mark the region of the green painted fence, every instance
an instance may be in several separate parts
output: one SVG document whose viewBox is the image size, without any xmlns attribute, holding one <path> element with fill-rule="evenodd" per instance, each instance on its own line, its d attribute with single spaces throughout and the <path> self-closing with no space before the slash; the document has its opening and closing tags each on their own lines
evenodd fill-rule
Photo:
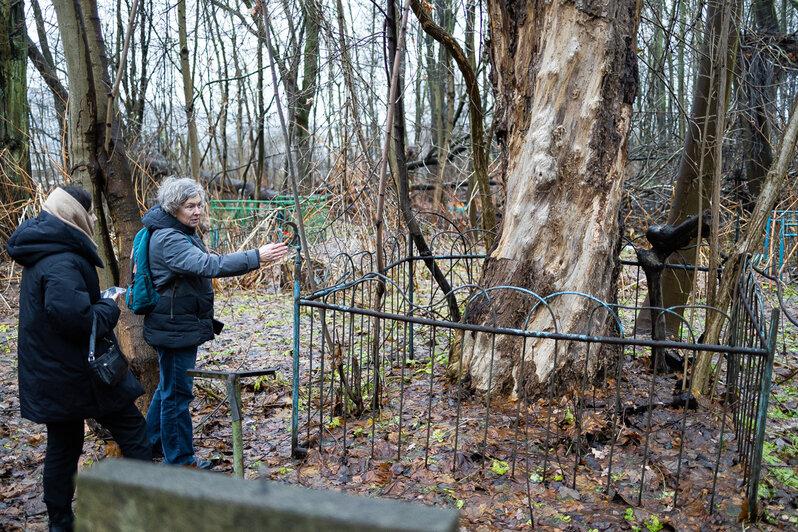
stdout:
<svg viewBox="0 0 798 532">
<path fill-rule="evenodd" d="M 211 199 L 209 205 L 211 227 L 206 240 L 212 249 L 222 252 L 231 252 L 247 241 L 255 230 L 274 233 L 276 239 L 282 236 L 282 225 L 284 221 L 295 222 L 295 202 L 291 195 L 282 195 L 268 200 L 251 200 L 235 199 L 231 200 Z M 323 237 L 324 230 L 328 217 L 330 195 L 300 196 L 300 205 L 305 226 L 309 239 Z"/>
</svg>

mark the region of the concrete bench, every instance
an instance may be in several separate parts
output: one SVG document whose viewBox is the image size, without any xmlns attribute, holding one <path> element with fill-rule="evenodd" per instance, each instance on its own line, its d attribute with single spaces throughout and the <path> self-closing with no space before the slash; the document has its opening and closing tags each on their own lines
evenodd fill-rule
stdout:
<svg viewBox="0 0 798 532">
<path fill-rule="evenodd" d="M 114 532 L 253 531 L 302 532 L 307 531 L 355 532 L 384 531 L 456 532 L 458 528 L 458 511 L 431 507 L 391 500 L 357 496 L 338 492 L 314 490 L 283 483 L 237 479 L 223 474 L 206 472 L 185 468 L 118 459 L 106 459 L 77 476 L 78 493 L 76 529 L 82 531 Z"/>
</svg>

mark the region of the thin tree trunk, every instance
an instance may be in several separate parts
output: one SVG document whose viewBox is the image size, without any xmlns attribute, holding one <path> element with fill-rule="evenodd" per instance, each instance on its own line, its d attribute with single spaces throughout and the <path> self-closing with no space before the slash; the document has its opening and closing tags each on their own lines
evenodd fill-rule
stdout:
<svg viewBox="0 0 798 532">
<path fill-rule="evenodd" d="M 723 120 L 728 102 L 730 84 L 722 82 L 722 65 L 733 65 L 737 47 L 736 32 L 731 28 L 739 8 L 739 0 L 713 0 L 707 4 L 707 16 L 706 32 L 694 88 L 691 118 L 688 123 L 684 149 L 673 193 L 673 198 L 667 225 L 677 225 L 690 216 L 698 213 L 711 206 L 714 174 L 721 161 L 716 159 L 720 152 L 715 145 L 723 139 L 716 139 L 719 119 Z M 663 275 L 663 303 L 665 308 L 678 307 L 685 304 L 694 284 L 694 277 L 688 270 L 682 270 L 677 273 L 667 268 Z M 689 265 L 697 263 L 698 255 L 694 247 L 683 252 L 679 260 Z M 666 328 L 669 333 L 676 332 L 682 320 L 670 313 L 666 318 Z M 707 230 L 700 228 L 698 239 L 692 244 L 698 243 Z"/>
<path fill-rule="evenodd" d="M 471 69 L 476 72 L 477 64 L 475 52 L 475 22 L 476 0 L 469 0 L 467 6 L 465 36 L 465 53 Z M 475 198 L 476 186 L 476 177 L 474 173 L 473 159 L 469 169 L 468 177 L 467 200 L 466 202 L 470 227 L 474 229 L 478 228 L 477 221 L 477 211 Z M 489 154 L 489 152 L 486 145 L 486 154 Z"/>
<path fill-rule="evenodd" d="M 31 5 L 33 9 L 39 43 L 40 51 L 29 38 L 28 51 L 28 57 L 42 76 L 47 86 L 53 94 L 54 107 L 59 125 L 59 131 L 63 139 L 62 147 L 65 166 L 69 167 L 69 160 L 67 148 L 68 144 L 66 123 L 67 117 L 67 107 L 68 93 L 60 81 L 50 49 L 47 34 L 45 30 L 43 17 L 37 0 L 32 0 Z"/>
<path fill-rule="evenodd" d="M 255 185 L 254 200 L 260 200 L 260 189 L 263 175 L 265 152 L 265 107 L 263 93 L 264 88 L 263 59 L 263 41 L 259 39 L 257 45 L 257 66 L 258 70 L 257 81 L 257 104 L 258 108 L 257 125 L 258 136 L 257 143 L 257 161 L 255 177 L 254 181 Z M 258 25 L 260 29 L 263 24 L 262 19 L 259 18 Z"/>
<path fill-rule="evenodd" d="M 439 45 L 437 68 L 437 77 L 438 83 L 436 89 L 438 102 L 442 105 L 439 117 L 440 134 L 439 139 L 439 161 L 435 192 L 434 203 L 439 210 L 445 210 L 445 201 L 443 195 L 443 185 L 446 179 L 447 161 L 449 154 L 454 125 L 454 105 L 455 101 L 454 88 L 454 74 L 452 68 L 452 58 L 445 46 Z M 450 7 L 447 2 L 441 1 L 438 6 L 441 25 L 449 35 L 452 31 L 451 24 L 453 20 L 450 11 Z"/>
<path fill-rule="evenodd" d="M 371 155 L 361 125 L 358 97 L 355 87 L 352 62 L 350 56 L 347 39 L 342 0 L 336 0 L 338 24 L 338 32 L 339 46 L 341 50 L 342 69 L 347 90 L 347 107 L 351 111 L 355 129 L 361 149 L 366 160 L 368 166 L 372 166 L 371 159 Z"/>
<path fill-rule="evenodd" d="M 774 107 L 778 79 L 771 49 L 757 38 L 746 54 L 741 54 L 741 61 L 745 65 L 743 82 L 744 94 L 747 102 L 746 111 L 742 116 L 745 121 L 743 134 L 746 142 L 746 192 L 744 200 L 744 210 L 751 211 L 760 193 L 762 185 L 773 162 L 773 151 L 770 138 L 770 117 L 775 116 Z M 753 0 L 755 27 L 759 35 L 776 35 L 779 30 L 772 0 Z"/>
<path fill-rule="evenodd" d="M 135 62 L 135 56 L 131 60 L 130 74 L 127 84 L 129 88 L 126 92 L 129 96 L 126 106 L 127 114 L 126 135 L 135 142 L 141 133 L 141 129 L 143 124 L 147 89 L 149 84 L 149 45 L 153 30 L 152 17 L 152 1 L 149 2 L 149 9 L 145 8 L 143 0 L 139 5 L 140 14 L 139 35 L 138 45 L 140 49 L 139 63 Z"/>
<path fill-rule="evenodd" d="M 178 0 L 177 6 L 179 31 L 180 61 L 184 95 L 185 101 L 185 111 L 187 120 L 188 134 L 188 142 L 190 157 L 191 176 L 197 181 L 200 176 L 200 154 L 198 136 L 195 118 L 194 89 L 192 73 L 189 63 L 189 53 L 187 40 L 186 19 L 186 11 L 185 0 Z"/>
<path fill-rule="evenodd" d="M 313 181 L 313 171 L 311 137 L 309 128 L 310 120 L 310 115 L 316 95 L 319 64 L 319 9 L 315 0 L 303 0 L 304 22 L 304 35 L 305 39 L 302 57 L 303 63 L 302 86 L 291 106 L 295 108 L 293 115 L 295 127 L 293 136 L 297 152 L 297 172 L 299 176 L 301 187 L 304 193 L 310 192 Z"/>
<path fill-rule="evenodd" d="M 768 173 L 755 206 L 742 237 L 734 246 L 725 262 L 723 276 L 719 287 L 715 305 L 721 312 L 717 312 L 707 313 L 707 322 L 705 332 L 705 343 L 718 345 L 726 318 L 720 313 L 727 309 L 737 288 L 737 282 L 742 272 L 744 259 L 756 251 L 762 240 L 767 220 L 775 207 L 780 194 L 784 187 L 798 137 L 798 99 L 796 99 L 791 108 L 789 121 L 779 145 L 776 158 Z M 696 393 L 706 393 L 712 384 L 712 353 L 701 352 L 694 368 L 691 387 Z"/>
<path fill-rule="evenodd" d="M 463 76 L 469 97 L 469 108 L 471 140 L 474 169 L 481 194 L 482 210 L 482 227 L 487 231 L 485 239 L 488 251 L 493 245 L 493 238 L 490 232 L 497 229 L 495 209 L 490 189 L 487 159 L 482 122 L 483 118 L 481 97 L 479 91 L 476 76 L 460 46 L 451 36 L 433 22 L 418 0 L 411 0 L 411 6 L 425 31 L 447 48 L 457 64 Z"/>
<path fill-rule="evenodd" d="M 425 257 L 424 262 L 440 289 L 442 294 L 446 295 L 451 320 L 457 322 L 461 317 L 455 296 L 451 293 L 451 286 L 435 260 L 431 257 L 432 253 L 426 241 L 412 206 L 409 193 L 409 181 L 406 161 L 404 140 L 406 136 L 403 97 L 398 93 L 394 105 L 394 117 L 392 139 L 393 146 L 392 167 L 395 171 L 400 211 L 408 229 L 411 238 L 420 256 Z M 393 21 L 388 22 L 389 64 L 395 64 L 398 38 Z M 401 69 L 396 83 L 402 87 L 404 83 Z"/>
</svg>

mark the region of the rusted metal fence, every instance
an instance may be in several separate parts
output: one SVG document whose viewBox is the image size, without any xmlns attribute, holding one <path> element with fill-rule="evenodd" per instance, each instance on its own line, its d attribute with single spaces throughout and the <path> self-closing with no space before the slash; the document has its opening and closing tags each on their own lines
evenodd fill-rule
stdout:
<svg viewBox="0 0 798 532">
<path fill-rule="evenodd" d="M 678 338 L 658 341 L 637 333 L 638 316 L 645 308 L 644 275 L 634 260 L 622 260 L 619 302 L 604 302 L 573 292 L 541 296 L 517 287 L 480 288 L 476 283 L 481 262 L 480 233 L 441 232 L 430 239 L 434 257 L 453 289 L 444 295 L 430 275 L 408 239 L 400 235 L 386 242 L 386 276 L 373 273 L 374 257 L 370 252 L 333 257 L 317 292 L 302 297 L 295 286 L 293 447 L 315 447 L 324 455 L 344 460 L 352 448 L 366 446 L 374 467 L 383 460 L 423 460 L 425 467 L 442 467 L 457 477 L 475 464 L 482 468 L 504 463 L 512 476 L 526 485 L 531 516 L 535 507 L 529 484 L 559 482 L 579 491 L 601 479 L 601 489 L 632 504 L 657 503 L 678 506 L 711 493 L 706 499 L 710 514 L 733 489 L 719 482 L 719 472 L 737 467 L 748 489 L 749 515 L 754 516 L 778 316 L 767 312 L 752 269 L 747 268 L 740 280 L 730 315 L 726 316 L 727 341 L 722 345 L 705 345 L 695 327 L 713 308 L 701 305 L 661 310 L 682 320 Z M 557 359 L 544 397 L 526 397 L 523 384 L 511 402 L 488 391 L 482 396 L 473 398 L 457 363 L 450 367 L 448 383 L 444 378 L 449 360 L 463 350 L 463 335 L 486 334 L 492 351 L 499 342 L 516 341 L 522 365 L 531 340 L 554 343 L 554 356 L 578 360 L 585 369 L 580 386 L 569 390 L 557 390 Z M 502 290 L 530 300 L 531 313 L 543 307 L 552 321 L 546 331 L 469 324 L 467 319 L 450 322 L 446 296 L 453 295 L 465 313 L 475 296 L 488 300 Z M 657 374 L 658 356 L 680 357 L 687 366 L 702 352 L 711 353 L 717 385 L 707 398 L 682 392 L 681 379 Z M 598 336 L 589 324 L 585 331 L 561 333 L 554 303 L 558 298 L 578 298 L 591 307 L 598 320 L 609 320 L 616 335 Z M 489 353 L 489 380 L 494 378 L 493 352 Z M 600 361 L 599 378 L 587 371 Z M 443 421 L 444 413 L 452 412 L 454 419 Z"/>
</svg>

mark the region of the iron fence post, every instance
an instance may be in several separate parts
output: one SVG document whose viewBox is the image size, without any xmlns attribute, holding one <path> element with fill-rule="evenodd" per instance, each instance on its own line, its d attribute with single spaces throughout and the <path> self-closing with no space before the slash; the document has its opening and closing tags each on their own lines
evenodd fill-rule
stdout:
<svg viewBox="0 0 798 532">
<path fill-rule="evenodd" d="M 298 414 L 299 382 L 299 335 L 300 307 L 299 305 L 300 295 L 301 253 L 301 246 L 297 246 L 294 268 L 293 301 L 293 350 L 292 373 L 292 403 L 291 426 L 291 446 L 292 456 L 296 457 L 298 448 Z"/>
<path fill-rule="evenodd" d="M 414 261 L 410 260 L 408 265 L 409 275 L 409 285 L 408 289 L 409 305 L 409 315 L 413 317 L 414 297 Z M 410 360 L 415 360 L 414 343 L 414 325 L 411 321 L 409 324 L 409 356 Z M 409 246 L 410 256 L 413 256 L 413 242 L 410 238 Z"/>
<path fill-rule="evenodd" d="M 757 431 L 751 466 L 751 474 L 749 478 L 748 495 L 748 516 L 751 521 L 755 521 L 757 516 L 758 491 L 761 474 L 761 468 L 764 442 L 770 391 L 779 320 L 779 309 L 771 310 L 770 336 L 768 342 L 768 352 L 763 373 L 760 393 L 759 410 L 757 414 Z"/>
</svg>

